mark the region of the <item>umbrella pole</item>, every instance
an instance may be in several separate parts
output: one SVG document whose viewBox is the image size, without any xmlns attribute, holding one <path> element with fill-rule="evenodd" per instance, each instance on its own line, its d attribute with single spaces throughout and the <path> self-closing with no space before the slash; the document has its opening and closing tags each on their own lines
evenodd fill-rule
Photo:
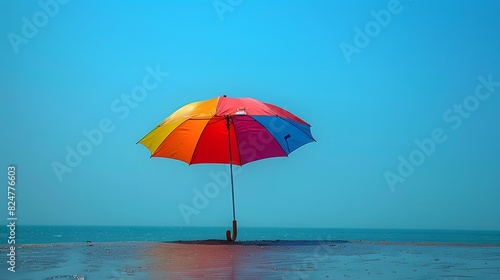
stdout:
<svg viewBox="0 0 500 280">
<path fill-rule="evenodd" d="M 235 218 L 235 210 L 234 193 L 234 189 L 233 176 L 233 172 L 232 163 L 230 163 L 230 167 L 231 183 L 232 199 L 232 206 L 233 216 L 233 220 L 237 220 Z"/>
<path fill-rule="evenodd" d="M 228 133 L 228 138 L 229 156 L 230 172 L 231 178 L 231 182 L 232 204 L 232 208 L 233 216 L 232 227 L 233 231 L 232 236 L 230 230 L 226 230 L 226 239 L 231 242 L 235 241 L 237 236 L 237 223 L 235 217 L 235 208 L 234 191 L 233 170 L 232 165 L 233 167 L 232 160 L 232 153 L 230 135 L 230 122 L 229 117 L 230 116 L 226 115 L 226 122 Z"/>
</svg>

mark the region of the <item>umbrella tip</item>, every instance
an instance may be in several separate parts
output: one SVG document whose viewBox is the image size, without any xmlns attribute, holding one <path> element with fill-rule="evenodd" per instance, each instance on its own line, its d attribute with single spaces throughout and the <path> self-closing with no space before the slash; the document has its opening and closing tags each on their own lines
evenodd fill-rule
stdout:
<svg viewBox="0 0 500 280">
<path fill-rule="evenodd" d="M 223 97 L 227 97 L 224 93 Z"/>
</svg>

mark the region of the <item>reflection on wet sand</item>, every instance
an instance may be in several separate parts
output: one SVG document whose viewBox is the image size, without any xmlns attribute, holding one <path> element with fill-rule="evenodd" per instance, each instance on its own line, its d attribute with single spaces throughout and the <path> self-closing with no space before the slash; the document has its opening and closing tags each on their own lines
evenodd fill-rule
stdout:
<svg viewBox="0 0 500 280">
<path fill-rule="evenodd" d="M 479 279 L 500 279 L 500 245 L 420 243 L 319 241 L 255 241 L 228 243 L 224 241 L 208 240 L 210 241 L 158 242 L 118 242 L 66 243 L 39 245 L 21 245 L 15 250 L 19 260 L 14 276 L 6 269 L 0 270 L 0 279 L 44 279 L 58 279 L 62 278 L 75 279 L 338 279 L 449 279 L 467 277 L 475 277 Z M 0 254 L 7 253 L 7 246 L 1 245 Z"/>
</svg>

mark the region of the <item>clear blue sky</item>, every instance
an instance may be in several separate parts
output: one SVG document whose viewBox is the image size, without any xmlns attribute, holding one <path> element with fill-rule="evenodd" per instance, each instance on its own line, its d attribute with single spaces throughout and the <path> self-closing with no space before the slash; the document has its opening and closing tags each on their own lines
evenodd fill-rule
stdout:
<svg viewBox="0 0 500 280">
<path fill-rule="evenodd" d="M 232 218 L 230 188 L 218 188 L 219 193 L 207 199 L 208 205 L 193 205 L 196 189 L 203 193 L 205 185 L 216 182 L 210 174 L 227 173 L 226 165 L 187 165 L 182 162 L 160 158 L 149 159 L 149 150 L 135 143 L 168 115 L 185 104 L 225 94 L 234 97 L 252 97 L 286 108 L 310 123 L 317 143 L 308 144 L 285 158 L 265 160 L 244 165 L 235 177 L 236 214 L 240 226 L 466 229 L 500 229 L 500 132 L 498 124 L 500 117 L 500 22 L 498 1 L 290 1 L 119 1 L 2 1 L 0 11 L 0 70 L 1 166 L 5 176 L 10 163 L 17 167 L 17 212 L 19 224 L 64 225 L 106 225 L 229 226 Z M 191 207 L 198 212 L 184 218 L 179 209 L 180 204 Z M 70 153 L 79 149 L 84 155 L 79 159 Z M 7 209 L 6 189 L 2 200 Z"/>
</svg>

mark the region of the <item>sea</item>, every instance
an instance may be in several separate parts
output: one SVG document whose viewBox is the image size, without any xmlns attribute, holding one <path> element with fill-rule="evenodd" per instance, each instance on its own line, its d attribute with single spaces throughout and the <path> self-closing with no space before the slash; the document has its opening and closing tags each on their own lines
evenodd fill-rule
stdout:
<svg viewBox="0 0 500 280">
<path fill-rule="evenodd" d="M 222 227 L 163 227 L 157 226 L 153 227 L 145 226 L 38 226 L 18 225 L 13 233 L 9 231 L 8 227 L 4 227 L 0 232 L 0 244 L 8 244 L 10 236 L 14 234 L 16 245 L 25 244 L 38 244 L 80 242 L 108 242 L 131 241 L 154 241 L 158 242 L 177 241 L 225 239 L 225 231 L 230 228 Z M 267 240 L 294 240 L 337 241 L 376 241 L 399 242 L 424 242 L 490 244 L 500 244 L 500 231 L 449 230 L 397 229 L 355 229 L 333 228 L 275 228 L 253 227 L 240 227 L 238 231 L 238 241 Z"/>
</svg>

